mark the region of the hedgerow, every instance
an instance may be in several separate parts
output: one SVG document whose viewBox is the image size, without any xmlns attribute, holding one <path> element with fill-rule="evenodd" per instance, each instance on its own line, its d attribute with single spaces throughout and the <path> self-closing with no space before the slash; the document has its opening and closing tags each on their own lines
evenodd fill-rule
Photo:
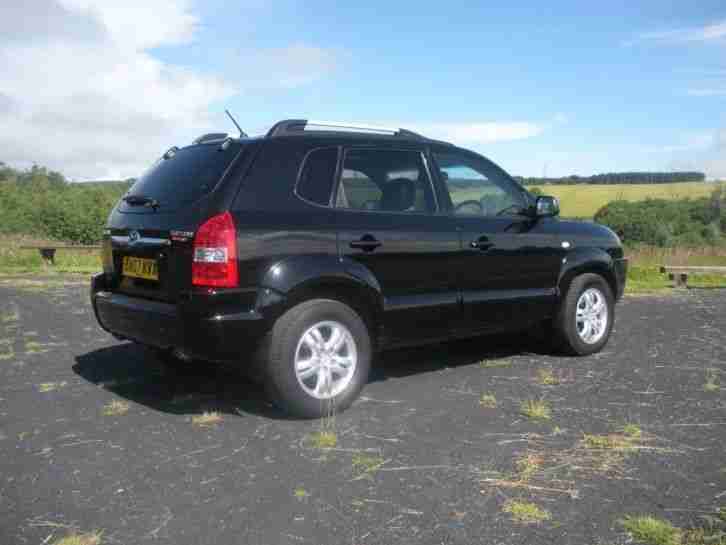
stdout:
<svg viewBox="0 0 726 545">
<path fill-rule="evenodd" d="M 601 208 L 595 215 L 595 220 L 608 226 L 616 232 L 625 243 L 630 244 L 642 243 L 661 247 L 714 245 L 723 243 L 726 230 L 726 196 L 720 187 L 715 190 L 710 198 L 675 200 L 652 199 L 636 202 L 614 201 Z"/>
<path fill-rule="evenodd" d="M 0 232 L 35 236 L 83 244 L 90 244 L 99 241 L 108 215 L 114 205 L 130 186 L 128 182 L 112 183 L 70 183 L 60 174 L 37 166 L 25 171 L 15 170 L 0 163 Z"/>
</svg>

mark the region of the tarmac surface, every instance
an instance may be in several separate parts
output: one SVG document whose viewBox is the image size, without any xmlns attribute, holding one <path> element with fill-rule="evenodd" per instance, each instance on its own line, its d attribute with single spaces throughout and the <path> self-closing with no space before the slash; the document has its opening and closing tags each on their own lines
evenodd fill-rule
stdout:
<svg viewBox="0 0 726 545">
<path fill-rule="evenodd" d="M 523 336 L 493 337 L 383 354 L 362 396 L 349 410 L 322 421 L 289 420 L 268 403 L 260 389 L 232 370 L 205 366 L 177 372 L 166 368 L 145 348 L 113 339 L 98 327 L 89 304 L 87 281 L 75 277 L 46 279 L 0 279 L 0 544 L 51 544 L 72 530 L 102 532 L 102 544 L 239 544 L 614 544 L 630 542 L 617 521 L 627 514 L 653 514 L 685 528 L 726 503 L 726 290 L 687 290 L 663 296 L 628 297 L 617 307 L 616 329 L 604 352 L 587 358 L 554 357 Z M 532 502 L 546 519 L 531 524 L 513 519 L 512 502 Z M 522 415 L 522 402 L 542 401 L 551 412 L 549 420 Z M 211 423 L 198 417 L 211 411 Z"/>
</svg>

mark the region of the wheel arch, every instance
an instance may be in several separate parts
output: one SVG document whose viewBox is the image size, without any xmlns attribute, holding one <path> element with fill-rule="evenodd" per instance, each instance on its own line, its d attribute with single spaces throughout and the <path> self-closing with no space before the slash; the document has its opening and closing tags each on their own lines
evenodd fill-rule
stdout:
<svg viewBox="0 0 726 545">
<path fill-rule="evenodd" d="M 258 310 L 274 320 L 288 310 L 298 304 L 311 299 L 330 299 L 339 301 L 351 307 L 360 315 L 368 327 L 374 348 L 378 342 L 382 322 L 381 317 L 383 310 L 383 297 L 380 285 L 374 275 L 366 268 L 352 260 L 340 259 L 336 256 L 297 256 L 284 259 L 267 268 L 259 285 L 260 289 L 256 305 Z"/>
<path fill-rule="evenodd" d="M 569 253 L 562 268 L 558 282 L 558 290 L 561 301 L 567 292 L 574 278 L 582 274 L 589 273 L 597 274 L 603 277 L 607 282 L 611 290 L 614 298 L 619 294 L 617 277 L 615 273 L 613 259 L 607 252 L 598 248 L 584 248 Z"/>
</svg>

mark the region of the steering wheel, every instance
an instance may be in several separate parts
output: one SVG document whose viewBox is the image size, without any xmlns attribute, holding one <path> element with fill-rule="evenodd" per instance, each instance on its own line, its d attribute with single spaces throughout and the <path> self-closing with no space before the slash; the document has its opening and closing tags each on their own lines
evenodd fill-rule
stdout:
<svg viewBox="0 0 726 545">
<path fill-rule="evenodd" d="M 457 213 L 464 207 L 473 205 L 477 207 L 478 211 L 473 213 L 478 214 L 483 214 L 484 209 L 480 201 L 476 200 L 467 200 L 462 202 L 457 205 L 455 205 L 454 212 Z"/>
</svg>

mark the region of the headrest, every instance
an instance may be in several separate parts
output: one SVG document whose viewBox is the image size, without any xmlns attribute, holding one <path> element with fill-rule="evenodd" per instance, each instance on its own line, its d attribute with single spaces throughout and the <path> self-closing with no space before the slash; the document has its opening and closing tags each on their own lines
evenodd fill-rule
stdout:
<svg viewBox="0 0 726 545">
<path fill-rule="evenodd" d="M 389 211 L 404 211 L 412 208 L 415 203 L 416 187 L 414 181 L 404 178 L 397 178 L 386 183 L 383 188 L 381 202 L 381 209 Z"/>
</svg>

